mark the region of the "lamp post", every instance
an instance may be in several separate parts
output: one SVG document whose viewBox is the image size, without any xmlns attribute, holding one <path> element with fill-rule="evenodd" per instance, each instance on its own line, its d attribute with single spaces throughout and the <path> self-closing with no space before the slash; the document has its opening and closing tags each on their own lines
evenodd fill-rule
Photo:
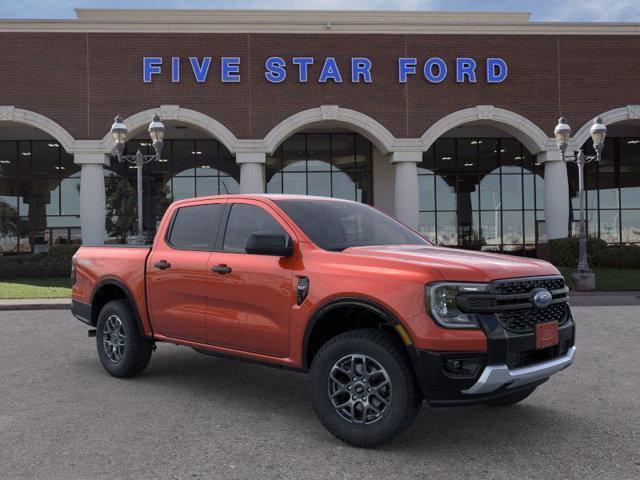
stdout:
<svg viewBox="0 0 640 480">
<path fill-rule="evenodd" d="M 591 136 L 596 154 L 595 156 L 586 156 L 583 150 L 581 149 L 571 154 L 566 153 L 571 132 L 571 128 L 564 117 L 560 117 L 558 125 L 554 128 L 554 133 L 563 161 L 576 163 L 578 169 L 579 191 L 580 214 L 579 227 L 579 259 L 576 274 L 586 274 L 592 277 L 591 283 L 595 283 L 595 279 L 588 265 L 587 252 L 587 239 L 585 211 L 584 166 L 592 161 L 600 162 L 607 130 L 600 117 L 597 117 L 590 129 Z"/>
<path fill-rule="evenodd" d="M 159 116 L 155 113 L 149 125 L 148 130 L 155 152 L 153 155 L 143 155 L 140 149 L 133 155 L 123 155 L 128 131 L 126 126 L 120 116 L 115 117 L 111 130 L 116 149 L 116 154 L 119 161 L 134 164 L 137 171 L 137 194 L 138 216 L 138 229 L 137 242 L 140 244 L 144 243 L 143 224 L 143 200 L 142 173 L 143 165 L 151 161 L 161 159 L 161 154 L 165 132 L 165 128 Z"/>
</svg>

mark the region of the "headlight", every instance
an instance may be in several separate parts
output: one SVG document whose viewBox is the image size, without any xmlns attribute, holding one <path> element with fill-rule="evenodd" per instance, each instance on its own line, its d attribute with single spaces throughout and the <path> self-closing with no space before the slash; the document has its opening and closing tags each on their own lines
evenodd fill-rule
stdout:
<svg viewBox="0 0 640 480">
<path fill-rule="evenodd" d="M 465 314 L 458 309 L 457 299 L 457 295 L 462 292 L 479 292 L 486 291 L 488 285 L 484 284 L 464 283 L 437 283 L 427 286 L 426 295 L 427 312 L 429 312 L 434 320 L 443 327 L 450 328 L 479 328 L 479 324 L 474 314 Z"/>
</svg>

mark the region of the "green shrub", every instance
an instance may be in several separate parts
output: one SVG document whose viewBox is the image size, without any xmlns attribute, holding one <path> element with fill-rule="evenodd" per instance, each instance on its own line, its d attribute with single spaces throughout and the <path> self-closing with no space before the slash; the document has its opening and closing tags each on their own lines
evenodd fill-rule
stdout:
<svg viewBox="0 0 640 480">
<path fill-rule="evenodd" d="M 640 268 L 640 246 L 633 245 L 621 246 L 616 245 L 614 246 L 609 246 L 603 253 L 602 258 L 598 260 L 597 266 L 612 268 Z"/>
<path fill-rule="evenodd" d="M 4 256 L 0 256 L 0 280 L 28 278 L 66 277 L 70 276 L 71 262 L 72 257 L 79 247 L 66 245 L 51 247 L 49 254 L 39 254 Z"/>
<path fill-rule="evenodd" d="M 587 238 L 587 256 L 590 267 L 625 268 L 640 268 L 640 246 L 630 245 L 609 245 L 603 240 L 592 237 Z M 577 238 L 571 238 L 557 239 L 549 241 L 551 248 L 551 260 L 554 265 L 561 266 L 573 267 L 577 266 L 578 260 L 579 243 Z"/>
</svg>

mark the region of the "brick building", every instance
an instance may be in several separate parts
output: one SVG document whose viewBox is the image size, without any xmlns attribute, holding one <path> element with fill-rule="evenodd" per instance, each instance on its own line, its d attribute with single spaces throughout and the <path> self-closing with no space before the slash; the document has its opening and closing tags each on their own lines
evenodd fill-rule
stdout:
<svg viewBox="0 0 640 480">
<path fill-rule="evenodd" d="M 590 151 L 589 126 L 599 114 L 609 130 L 602 163 L 587 167 L 588 231 L 612 243 L 640 243 L 640 26 L 636 24 L 536 23 L 525 13 L 496 13 L 80 10 L 73 20 L 0 20 L 0 253 L 43 251 L 53 244 L 116 241 L 114 232 L 104 227 L 106 214 L 116 222 L 122 200 L 135 191 L 135 169 L 116 161 L 110 127 L 116 114 L 122 115 L 129 129 L 128 153 L 151 150 L 145 128 L 156 112 L 168 128 L 162 161 L 144 165 L 145 229 L 152 234 L 164 209 L 172 199 L 229 192 L 280 192 L 336 196 L 366 202 L 389 212 L 439 244 L 480 247 L 486 250 L 533 250 L 539 243 L 575 232 L 578 215 L 576 167 L 562 162 L 552 134 L 559 116 L 566 116 L 574 131 L 569 148 Z"/>
</svg>

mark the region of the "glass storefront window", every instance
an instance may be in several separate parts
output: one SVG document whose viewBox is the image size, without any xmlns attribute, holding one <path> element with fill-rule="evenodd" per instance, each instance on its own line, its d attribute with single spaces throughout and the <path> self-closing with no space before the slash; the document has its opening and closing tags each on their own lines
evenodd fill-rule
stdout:
<svg viewBox="0 0 640 480">
<path fill-rule="evenodd" d="M 620 181 L 621 207 L 624 208 L 640 208 L 640 173 L 635 175 L 627 175 L 621 176 Z"/>
<path fill-rule="evenodd" d="M 239 168 L 232 154 L 215 139 L 167 139 L 164 144 L 161 161 L 155 161 L 145 164 L 143 170 L 143 218 L 145 232 L 154 235 L 165 211 L 173 201 L 186 198 L 239 192 Z M 129 164 L 123 164 L 112 156 L 110 168 L 105 169 L 105 182 L 108 220 L 107 231 L 111 242 L 125 242 L 128 236 L 135 235 L 137 227 L 136 178 L 136 169 Z M 136 139 L 127 142 L 125 151 L 129 154 L 134 154 L 139 149 L 145 154 L 152 154 L 153 148 L 148 140 Z"/>
<path fill-rule="evenodd" d="M 640 208 L 635 210 L 623 210 L 621 219 L 622 237 L 621 241 L 625 243 L 640 243 Z"/>
<path fill-rule="evenodd" d="M 502 201 L 505 206 L 505 208 L 521 210 L 522 208 L 523 193 L 522 184 L 522 176 L 520 175 L 506 174 L 508 175 L 502 175 Z"/>
<path fill-rule="evenodd" d="M 538 240 L 537 221 L 544 218 L 543 205 L 543 182 L 542 171 L 534 163 L 533 156 L 514 138 L 440 138 L 423 156 L 423 160 L 418 167 L 420 203 L 419 231 L 429 239 L 441 245 L 496 251 L 521 251 L 535 248 Z"/>
<path fill-rule="evenodd" d="M 46 252 L 50 246 L 62 243 L 71 243 L 71 231 L 78 231 L 80 226 L 79 207 L 80 167 L 73 163 L 73 156 L 69 154 L 54 140 L 2 140 L 0 144 L 0 253 L 15 253 Z"/>
<path fill-rule="evenodd" d="M 603 153 L 603 159 L 598 163 L 592 162 L 585 168 L 586 206 L 586 213 L 588 233 L 609 243 L 640 243 L 640 234 L 638 222 L 638 213 L 640 209 L 640 138 L 628 137 L 607 137 Z M 577 167 L 569 163 L 568 168 L 569 185 L 571 200 L 571 231 L 574 236 L 578 234 L 580 213 L 579 207 Z M 593 149 L 590 141 L 583 147 L 588 155 Z"/>
<path fill-rule="evenodd" d="M 302 133 L 288 137 L 272 156 L 267 156 L 266 171 L 266 193 L 279 193 L 326 196 L 358 201 L 372 204 L 372 144 L 365 138 L 355 133 Z"/>
<path fill-rule="evenodd" d="M 18 200 L 17 183 L 14 178 L 0 178 L 0 252 L 13 252 L 18 251 L 18 246 L 20 231 L 20 220 L 18 210 Z"/>
</svg>

